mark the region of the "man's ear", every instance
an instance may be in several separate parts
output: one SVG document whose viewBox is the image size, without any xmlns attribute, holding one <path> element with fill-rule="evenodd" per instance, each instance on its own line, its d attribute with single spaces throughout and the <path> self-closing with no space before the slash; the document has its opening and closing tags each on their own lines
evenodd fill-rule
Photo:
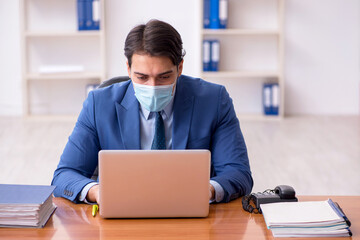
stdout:
<svg viewBox="0 0 360 240">
<path fill-rule="evenodd" d="M 180 77 L 181 73 L 182 75 L 183 65 L 184 59 L 181 59 L 183 60 L 179 63 L 178 68 L 178 77 Z"/>
<path fill-rule="evenodd" d="M 131 80 L 131 69 L 129 65 L 128 60 L 126 63 L 127 67 L 128 75 Z"/>
</svg>

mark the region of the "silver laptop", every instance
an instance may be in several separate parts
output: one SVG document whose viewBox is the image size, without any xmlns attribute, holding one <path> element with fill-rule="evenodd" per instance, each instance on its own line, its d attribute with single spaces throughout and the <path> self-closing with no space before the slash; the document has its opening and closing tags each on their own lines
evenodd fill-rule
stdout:
<svg viewBox="0 0 360 240">
<path fill-rule="evenodd" d="M 204 217 L 208 216 L 209 210 L 209 186 L 211 153 L 207 150 L 100 150 L 99 155 L 100 215 L 104 218 L 155 218 L 190 217 Z"/>
</svg>

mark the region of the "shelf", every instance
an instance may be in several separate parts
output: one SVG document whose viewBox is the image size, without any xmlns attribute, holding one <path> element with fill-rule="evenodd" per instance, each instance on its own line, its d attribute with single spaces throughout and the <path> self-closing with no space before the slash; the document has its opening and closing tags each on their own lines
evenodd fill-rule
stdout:
<svg viewBox="0 0 360 240">
<path fill-rule="evenodd" d="M 199 29 L 202 63 L 205 56 L 207 61 L 213 57 L 218 64 L 218 71 L 202 71 L 203 68 L 200 69 L 200 77 L 208 81 L 225 86 L 233 100 L 235 110 L 239 119 L 247 120 L 266 121 L 276 121 L 284 118 L 284 99 L 285 95 L 284 78 L 284 20 L 285 0 L 243 0 L 241 1 L 233 0 L 229 2 L 228 17 L 228 24 L 226 29 L 204 29 L 202 24 Z M 263 115 L 263 85 L 268 82 L 276 82 L 279 86 L 279 115 Z M 203 52 L 209 48 L 204 48 L 204 40 L 218 40 L 220 44 L 219 53 L 212 56 L 212 46 L 210 46 L 210 51 Z M 202 0 L 202 7 L 199 16 L 203 20 L 204 0 Z"/>
<path fill-rule="evenodd" d="M 102 31 L 97 30 L 95 31 L 75 31 L 57 32 L 46 31 L 36 32 L 26 32 L 24 33 L 25 37 L 30 37 L 28 38 L 35 37 L 89 37 L 93 36 L 94 37 L 98 37 L 102 35 Z"/>
<path fill-rule="evenodd" d="M 105 0 L 100 0 L 100 30 L 90 30 L 78 31 L 77 5 L 75 0 L 58 1 L 36 0 L 20 0 L 20 15 L 22 63 L 23 105 L 24 116 L 30 119 L 59 120 L 68 120 L 72 121 L 76 118 L 87 95 L 86 90 L 88 85 L 98 84 L 104 81 L 106 77 L 106 55 Z"/>
<path fill-rule="evenodd" d="M 31 73 L 27 74 L 26 78 L 29 80 L 64 80 L 83 79 L 100 79 L 102 78 L 102 74 L 97 72 L 80 72 L 78 73 L 59 73 L 49 74 Z"/>
<path fill-rule="evenodd" d="M 278 77 L 281 75 L 276 71 L 222 71 L 212 72 L 208 71 L 210 72 L 202 72 L 202 77 L 205 78 L 267 78 Z"/>
<path fill-rule="evenodd" d="M 274 35 L 276 36 L 280 34 L 281 33 L 277 30 L 273 30 L 255 29 L 203 29 L 202 32 L 203 35 Z"/>
</svg>

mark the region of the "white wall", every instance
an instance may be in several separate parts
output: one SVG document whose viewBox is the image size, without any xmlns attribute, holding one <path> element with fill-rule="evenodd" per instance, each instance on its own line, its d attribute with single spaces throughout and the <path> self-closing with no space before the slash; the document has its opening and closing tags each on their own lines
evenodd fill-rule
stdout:
<svg viewBox="0 0 360 240">
<path fill-rule="evenodd" d="M 287 1 L 285 35 L 285 47 L 286 51 L 285 62 L 285 79 L 286 83 L 285 96 L 286 114 L 359 114 L 359 89 L 360 77 L 359 73 L 360 65 L 359 58 L 360 50 L 359 46 L 360 42 L 359 35 L 360 30 L 359 13 L 360 6 L 358 0 L 293 0 Z"/>
<path fill-rule="evenodd" d="M 198 32 L 202 25 L 202 20 L 197 17 L 201 7 L 200 1 L 188 0 L 182 0 L 180 4 L 174 4 L 174 1 L 162 0 L 141 0 L 131 1 L 126 1 L 106 0 L 106 16 L 108 73 L 108 77 L 120 75 L 127 75 L 126 64 L 126 59 L 124 55 L 124 45 L 125 39 L 129 31 L 137 25 L 145 23 L 151 19 L 157 19 L 165 21 L 173 25 L 182 36 L 183 44 L 186 54 L 184 62 L 184 74 L 191 75 L 195 75 L 199 76 L 201 67 L 201 55 L 200 36 Z"/>
<path fill-rule="evenodd" d="M 286 49 L 285 64 L 286 92 L 285 106 L 286 114 L 359 114 L 360 84 L 359 60 L 360 46 L 359 32 L 360 26 L 359 15 L 359 2 L 355 0 L 286 0 L 285 45 Z M 200 66 L 200 45 L 198 30 L 201 24 L 198 14 L 201 10 L 198 0 L 184 0 L 175 5 L 174 1 L 162 0 L 147 1 L 143 0 L 128 1 L 106 0 L 107 50 L 108 77 L 126 74 L 125 63 L 125 58 L 123 54 L 123 44 L 126 34 L 133 26 L 153 18 L 161 19 L 173 24 L 182 35 L 186 52 L 184 74 L 199 76 Z M 1 84 L 0 93 L 0 115 L 20 115 L 22 111 L 21 102 L 21 68 L 19 22 L 19 2 L 12 0 L 0 0 L 0 67 Z"/>
</svg>

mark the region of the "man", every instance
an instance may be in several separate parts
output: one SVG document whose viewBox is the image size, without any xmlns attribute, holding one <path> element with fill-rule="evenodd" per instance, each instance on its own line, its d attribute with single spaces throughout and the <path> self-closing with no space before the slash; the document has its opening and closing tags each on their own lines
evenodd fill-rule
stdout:
<svg viewBox="0 0 360 240">
<path fill-rule="evenodd" d="M 90 92 L 84 104 L 75 127 L 64 150 L 57 168 L 54 173 L 52 184 L 57 186 L 53 195 L 63 197 L 75 202 L 99 202 L 99 192 L 98 183 L 90 178 L 98 164 L 98 152 L 102 149 L 205 149 L 211 150 L 211 179 L 209 185 L 209 197 L 212 202 L 227 202 L 240 196 L 250 193 L 253 185 L 247 151 L 231 99 L 223 86 L 209 83 L 202 80 L 182 75 L 184 53 L 180 35 L 172 26 L 164 22 L 156 20 L 150 20 L 147 24 L 137 26 L 130 31 L 125 42 L 125 55 L 127 59 L 127 67 L 130 80 Z M 154 132 L 161 128 L 162 138 Z"/>
</svg>

